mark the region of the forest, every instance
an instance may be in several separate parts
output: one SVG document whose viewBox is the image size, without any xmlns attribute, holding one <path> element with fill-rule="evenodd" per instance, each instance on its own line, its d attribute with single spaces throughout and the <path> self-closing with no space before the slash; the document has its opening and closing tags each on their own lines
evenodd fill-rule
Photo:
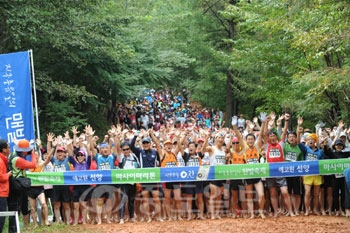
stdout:
<svg viewBox="0 0 350 233">
<path fill-rule="evenodd" d="M 252 118 L 262 111 L 280 113 L 289 112 L 294 120 L 303 115 L 306 125 L 313 127 L 319 119 L 332 126 L 342 119 L 346 124 L 350 122 L 350 2 L 346 0 L 150 0 L 45 0 L 0 0 L 0 54 L 33 49 L 40 126 L 43 136 L 48 132 L 60 133 L 73 126 L 80 127 L 89 124 L 100 133 L 108 129 L 115 115 L 117 103 L 124 103 L 137 96 L 146 88 L 161 89 L 168 87 L 174 90 L 188 89 L 191 94 L 191 100 L 211 108 L 219 108 L 226 113 L 226 122 L 230 122 L 232 116 L 240 113 Z"/>
</svg>

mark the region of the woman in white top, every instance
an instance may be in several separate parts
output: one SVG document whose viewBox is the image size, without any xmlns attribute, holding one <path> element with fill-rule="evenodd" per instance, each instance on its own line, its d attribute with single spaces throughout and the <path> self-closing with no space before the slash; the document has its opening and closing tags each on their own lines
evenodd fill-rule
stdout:
<svg viewBox="0 0 350 233">
<path fill-rule="evenodd" d="M 225 165 L 226 161 L 225 155 L 226 155 L 224 148 L 224 141 L 225 137 L 223 133 L 218 132 L 215 136 L 214 146 L 207 146 L 209 138 L 209 132 L 204 132 L 205 136 L 205 140 L 202 149 L 202 154 L 209 153 L 210 159 L 210 166 L 221 165 Z M 227 182 L 224 180 L 216 180 L 210 182 L 210 189 L 209 210 L 211 219 L 221 219 L 220 214 L 222 203 L 222 196 L 224 185 Z"/>
</svg>

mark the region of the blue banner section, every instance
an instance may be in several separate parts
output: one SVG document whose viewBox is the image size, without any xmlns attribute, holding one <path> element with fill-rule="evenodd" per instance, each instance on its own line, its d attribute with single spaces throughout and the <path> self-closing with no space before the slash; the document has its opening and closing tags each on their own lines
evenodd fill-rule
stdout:
<svg viewBox="0 0 350 233">
<path fill-rule="evenodd" d="M 0 76 L 1 80 L 0 85 L 0 95 L 1 101 L 0 110 L 1 108 L 0 117 L 0 138 L 8 140 L 12 148 L 14 138 L 19 139 L 25 138 L 29 140 L 34 139 L 34 129 L 32 97 L 30 74 L 29 52 L 18 52 L 18 53 L 4 54 L 0 56 Z"/>
<path fill-rule="evenodd" d="M 78 171 L 72 172 L 74 171 L 68 172 L 63 172 L 64 180 L 64 184 L 66 185 L 83 184 L 81 185 L 98 184 L 109 184 L 113 183 L 112 180 L 111 170 L 91 170 L 89 171 Z"/>
<path fill-rule="evenodd" d="M 298 162 L 293 162 L 275 163 L 271 163 L 269 164 L 270 170 L 270 177 L 284 177 L 297 176 L 314 175 L 318 175 L 320 174 L 319 169 L 319 162 L 317 161 L 300 161 Z"/>
</svg>

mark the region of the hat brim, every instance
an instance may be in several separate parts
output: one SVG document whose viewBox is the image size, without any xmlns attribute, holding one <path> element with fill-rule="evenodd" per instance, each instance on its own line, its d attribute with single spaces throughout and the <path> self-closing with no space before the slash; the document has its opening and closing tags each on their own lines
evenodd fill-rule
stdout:
<svg viewBox="0 0 350 233">
<path fill-rule="evenodd" d="M 33 150 L 34 146 L 32 145 L 31 145 L 27 148 L 21 148 L 16 145 L 14 145 L 14 150 L 18 152 L 29 152 Z"/>
<path fill-rule="evenodd" d="M 150 143 L 151 141 L 151 139 L 149 138 L 144 138 L 143 140 L 142 138 L 142 143 L 145 142 L 146 142 Z"/>
</svg>

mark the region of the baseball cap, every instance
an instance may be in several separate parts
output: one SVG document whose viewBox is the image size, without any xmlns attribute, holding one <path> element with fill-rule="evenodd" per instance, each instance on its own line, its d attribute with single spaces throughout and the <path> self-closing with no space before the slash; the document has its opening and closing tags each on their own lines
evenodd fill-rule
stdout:
<svg viewBox="0 0 350 233">
<path fill-rule="evenodd" d="M 61 146 L 59 146 L 58 148 L 57 146 L 57 151 L 61 151 L 66 152 L 66 151 L 65 147 Z"/>
<path fill-rule="evenodd" d="M 147 137 L 146 137 L 142 139 L 142 143 L 146 142 L 150 143 L 151 142 L 151 138 Z"/>
</svg>

